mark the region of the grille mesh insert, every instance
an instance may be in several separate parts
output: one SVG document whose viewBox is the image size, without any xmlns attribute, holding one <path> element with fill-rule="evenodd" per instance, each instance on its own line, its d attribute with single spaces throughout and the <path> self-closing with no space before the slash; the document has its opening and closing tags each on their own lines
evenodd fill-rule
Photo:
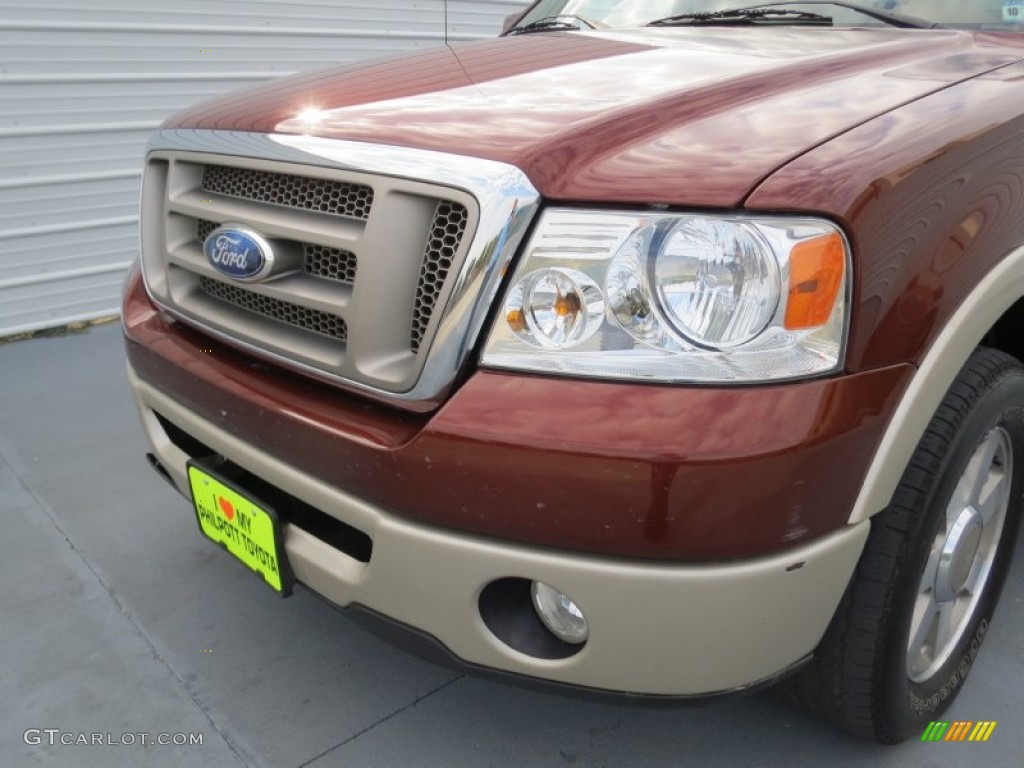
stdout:
<svg viewBox="0 0 1024 768">
<path fill-rule="evenodd" d="M 211 297 L 261 316 L 312 332 L 336 340 L 345 340 L 347 336 L 347 326 L 344 319 L 322 311 L 301 306 L 259 294 L 249 290 L 203 276 L 199 278 L 200 289 L 206 294 Z"/>
<path fill-rule="evenodd" d="M 248 200 L 366 220 L 373 202 L 373 189 L 369 186 L 317 178 L 225 166 L 207 165 L 203 169 L 202 187 L 204 191 Z"/>
<path fill-rule="evenodd" d="M 308 243 L 303 243 L 305 257 L 304 262 L 304 269 L 307 273 L 322 278 L 351 284 L 355 282 L 357 260 L 355 254 L 347 251 Z"/>
<path fill-rule="evenodd" d="M 466 207 L 451 201 L 440 201 L 437 206 L 425 249 L 414 304 L 410 347 L 414 352 L 418 351 L 437 301 L 468 223 L 468 213 Z"/>
<path fill-rule="evenodd" d="M 337 281 L 353 285 L 356 275 L 357 257 L 349 251 L 308 243 L 301 243 L 304 253 L 303 269 L 310 275 L 324 279 Z M 201 246 L 211 232 L 219 226 L 217 223 L 202 219 L 197 219 L 197 238 Z"/>
<path fill-rule="evenodd" d="M 219 225 L 216 223 L 208 220 L 198 219 L 197 222 L 197 237 L 201 246 L 204 243 L 206 239 Z"/>
</svg>

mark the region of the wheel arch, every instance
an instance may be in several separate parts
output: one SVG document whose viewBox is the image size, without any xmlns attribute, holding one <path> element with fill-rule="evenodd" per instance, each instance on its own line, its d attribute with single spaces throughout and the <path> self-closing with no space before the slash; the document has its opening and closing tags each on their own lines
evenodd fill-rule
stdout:
<svg viewBox="0 0 1024 768">
<path fill-rule="evenodd" d="M 1001 259 L 966 297 L 944 326 L 928 350 L 895 411 L 869 467 L 849 520 L 850 525 L 863 522 L 887 507 L 913 453 L 946 392 L 976 347 L 984 343 L 1021 359 L 1024 351 L 1024 244 Z"/>
</svg>

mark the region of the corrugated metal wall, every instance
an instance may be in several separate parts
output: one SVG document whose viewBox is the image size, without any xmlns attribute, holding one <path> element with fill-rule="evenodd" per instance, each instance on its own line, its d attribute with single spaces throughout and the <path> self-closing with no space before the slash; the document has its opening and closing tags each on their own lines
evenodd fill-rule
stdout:
<svg viewBox="0 0 1024 768">
<path fill-rule="evenodd" d="M 345 63 L 443 44 L 446 14 L 442 0 L 288 0 L 0 0 L 0 336 L 115 314 L 123 274 L 136 252 L 138 182 L 147 134 L 173 111 L 206 97 L 256 81 L 333 62 Z M 496 35 L 505 16 L 526 6 L 526 0 L 450 0 L 447 12 L 449 41 L 471 40 Z"/>
</svg>

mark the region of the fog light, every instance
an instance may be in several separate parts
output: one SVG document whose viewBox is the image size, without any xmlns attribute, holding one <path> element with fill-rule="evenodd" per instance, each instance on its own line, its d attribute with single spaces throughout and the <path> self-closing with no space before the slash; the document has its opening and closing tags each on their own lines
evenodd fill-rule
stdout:
<svg viewBox="0 0 1024 768">
<path fill-rule="evenodd" d="M 577 605 L 565 594 L 542 582 L 533 582 L 531 590 L 533 604 L 538 615 L 546 627 L 557 637 L 564 642 L 575 645 L 583 644 L 588 638 L 589 632 L 587 622 Z"/>
</svg>

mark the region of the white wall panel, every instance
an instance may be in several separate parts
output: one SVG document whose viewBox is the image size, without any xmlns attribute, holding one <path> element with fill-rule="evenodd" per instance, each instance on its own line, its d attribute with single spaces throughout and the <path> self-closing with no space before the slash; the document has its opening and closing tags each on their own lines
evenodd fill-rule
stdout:
<svg viewBox="0 0 1024 768">
<path fill-rule="evenodd" d="M 252 82 L 331 63 L 343 64 L 441 45 L 446 37 L 446 14 L 442 0 L 292 0 L 0 0 L 0 336 L 117 313 L 122 274 L 136 253 L 137 197 L 142 155 L 149 132 L 171 113 L 198 101 Z M 525 0 L 450 0 L 447 11 L 447 37 L 453 43 L 496 35 L 505 16 L 526 6 Z"/>
</svg>

